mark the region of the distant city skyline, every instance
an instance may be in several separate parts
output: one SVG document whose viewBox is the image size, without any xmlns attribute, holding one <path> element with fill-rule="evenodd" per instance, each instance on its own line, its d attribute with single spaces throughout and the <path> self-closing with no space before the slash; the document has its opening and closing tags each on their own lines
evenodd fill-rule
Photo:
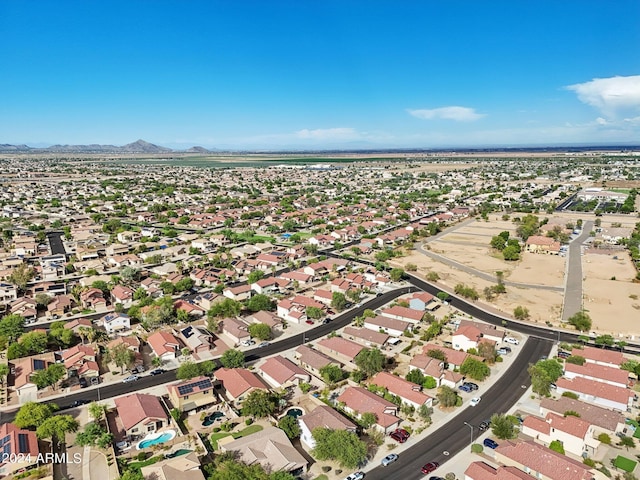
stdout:
<svg viewBox="0 0 640 480">
<path fill-rule="evenodd" d="M 199 1 L 26 2 L 7 0 L 0 3 L 0 54 L 4 68 L 0 80 L 0 142 L 38 147 L 60 144 L 102 144 L 125 145 L 139 139 L 176 150 L 198 145 L 213 149 L 336 149 L 463 148 L 558 145 L 636 145 L 640 136 L 640 3 L 635 0 L 609 2 L 582 0 L 524 2 L 416 1 Z"/>
</svg>

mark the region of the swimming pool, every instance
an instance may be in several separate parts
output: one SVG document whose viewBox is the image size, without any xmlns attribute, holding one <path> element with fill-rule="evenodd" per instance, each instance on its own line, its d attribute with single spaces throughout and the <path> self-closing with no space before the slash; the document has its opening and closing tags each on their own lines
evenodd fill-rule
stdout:
<svg viewBox="0 0 640 480">
<path fill-rule="evenodd" d="M 136 449 L 141 450 L 152 446 L 170 441 L 176 436 L 176 430 L 167 430 L 163 432 L 159 432 L 148 435 L 142 440 L 137 444 Z"/>
<path fill-rule="evenodd" d="M 286 415 L 290 416 L 296 419 L 300 416 L 304 415 L 303 414 L 303 412 L 301 409 L 297 408 L 291 408 L 293 409 L 289 409 L 286 413 Z"/>
</svg>

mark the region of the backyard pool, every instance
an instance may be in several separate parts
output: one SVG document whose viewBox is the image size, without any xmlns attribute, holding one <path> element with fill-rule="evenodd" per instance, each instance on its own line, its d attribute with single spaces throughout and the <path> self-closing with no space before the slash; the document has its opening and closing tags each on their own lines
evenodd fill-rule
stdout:
<svg viewBox="0 0 640 480">
<path fill-rule="evenodd" d="M 167 430 L 160 433 L 155 433 L 148 435 L 142 440 L 137 444 L 136 449 L 141 450 L 152 446 L 170 441 L 176 436 L 176 430 Z"/>
<path fill-rule="evenodd" d="M 301 409 L 297 408 L 291 408 L 293 409 L 289 409 L 286 413 L 286 415 L 290 416 L 296 419 L 300 416 L 304 415 L 303 414 L 303 412 Z"/>
<path fill-rule="evenodd" d="M 209 426 L 213 424 L 216 420 L 217 419 L 222 418 L 226 415 L 224 413 L 219 411 L 215 411 L 207 416 L 202 423 L 203 426 Z"/>
</svg>

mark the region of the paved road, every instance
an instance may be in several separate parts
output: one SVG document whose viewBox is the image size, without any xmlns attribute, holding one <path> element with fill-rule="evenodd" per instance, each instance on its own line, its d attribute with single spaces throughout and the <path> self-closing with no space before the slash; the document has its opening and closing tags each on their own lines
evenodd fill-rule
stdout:
<svg viewBox="0 0 640 480">
<path fill-rule="evenodd" d="M 570 243 L 567 254 L 567 271 L 563 306 L 562 321 L 565 322 L 573 315 L 583 309 L 582 280 L 582 255 L 581 248 L 583 243 L 590 235 L 594 222 L 592 221 L 585 221 L 580 235 Z"/>
<path fill-rule="evenodd" d="M 366 474 L 366 480 L 404 480 L 425 478 L 420 470 L 425 463 L 436 460 L 441 466 L 432 474 L 442 477 L 448 472 L 446 461 L 462 450 L 469 447 L 471 430 L 464 422 L 472 424 L 474 440 L 479 434 L 477 427 L 481 422 L 490 418 L 492 414 L 506 412 L 519 400 L 525 390 L 519 386 L 529 387 L 530 381 L 527 369 L 529 363 L 534 363 L 543 356 L 549 356 L 553 342 L 532 337 L 524 345 L 518 357 L 500 379 L 483 395 L 480 403 L 475 407 L 469 407 L 438 429 L 430 433 L 428 437 L 401 453 L 398 461 L 387 467 L 378 467 Z"/>
</svg>

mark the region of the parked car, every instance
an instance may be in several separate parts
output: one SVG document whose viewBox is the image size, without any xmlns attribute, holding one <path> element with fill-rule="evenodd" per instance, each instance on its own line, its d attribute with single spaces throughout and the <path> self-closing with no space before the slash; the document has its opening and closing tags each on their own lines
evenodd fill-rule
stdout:
<svg viewBox="0 0 640 480">
<path fill-rule="evenodd" d="M 358 471 L 347 476 L 344 480 L 360 480 L 364 479 L 365 475 L 364 472 Z"/>
<path fill-rule="evenodd" d="M 434 471 L 440 466 L 438 462 L 427 462 L 421 469 L 422 474 L 426 474 L 430 473 Z"/>
<path fill-rule="evenodd" d="M 511 349 L 507 350 L 507 348 L 500 348 L 495 352 L 499 355 L 505 355 L 509 353 L 510 353 Z"/>
<path fill-rule="evenodd" d="M 487 430 L 490 426 L 490 421 L 488 420 L 484 420 L 486 421 L 481 422 L 478 427 L 478 430 L 482 432 Z"/>
<path fill-rule="evenodd" d="M 552 382 L 553 383 L 549 383 L 551 384 L 549 385 L 551 389 L 555 389 L 553 390 L 557 389 L 557 385 L 556 384 Z"/>
<path fill-rule="evenodd" d="M 497 442 L 489 438 L 485 438 L 483 442 L 483 445 L 491 449 L 496 449 L 499 445 Z"/>
<path fill-rule="evenodd" d="M 81 388 L 86 388 L 88 386 L 88 382 L 86 378 L 82 377 L 80 378 L 79 379 L 79 383 Z"/>
<path fill-rule="evenodd" d="M 472 391 L 477 391 L 479 388 L 480 387 L 476 384 L 472 382 L 465 382 L 462 384 L 468 386 L 471 390 Z"/>
<path fill-rule="evenodd" d="M 324 318 L 321 323 L 324 325 L 326 325 L 326 324 L 330 323 L 331 319 L 329 318 Z"/>
<path fill-rule="evenodd" d="M 136 365 L 138 366 L 134 366 L 131 370 L 131 373 L 135 374 L 136 373 L 142 373 L 145 371 L 145 367 L 142 365 Z"/>
<path fill-rule="evenodd" d="M 167 370 L 165 370 L 161 368 L 157 368 L 149 372 L 149 375 L 154 376 L 164 373 Z"/>
<path fill-rule="evenodd" d="M 139 380 L 140 377 L 137 375 L 130 375 L 122 380 L 122 383 L 128 383 L 133 382 Z"/>
<path fill-rule="evenodd" d="M 314 324 L 313 320 L 309 319 L 308 319 L 304 322 L 309 325 L 313 325 Z"/>
<path fill-rule="evenodd" d="M 475 397 L 471 399 L 469 404 L 473 407 L 479 404 L 481 400 L 481 397 Z"/>
<path fill-rule="evenodd" d="M 557 356 L 560 358 L 565 359 L 569 358 L 572 355 L 568 352 L 563 351 L 559 351 Z"/>
<path fill-rule="evenodd" d="M 399 428 L 395 430 L 390 434 L 391 438 L 400 443 L 404 443 L 409 439 L 410 435 L 408 431 L 404 429 Z"/>
<path fill-rule="evenodd" d="M 243 346 L 250 346 L 255 345 L 255 341 L 253 340 L 245 340 L 241 342 L 242 347 Z"/>
<path fill-rule="evenodd" d="M 458 387 L 459 389 L 460 390 L 466 392 L 471 392 L 472 390 L 470 386 L 464 383 Z"/>
<path fill-rule="evenodd" d="M 388 455 L 382 459 L 381 464 L 383 466 L 387 466 L 394 462 L 399 458 L 397 454 L 390 454 Z"/>
<path fill-rule="evenodd" d="M 508 343 L 515 345 L 519 345 L 519 341 L 516 339 L 512 337 L 505 337 L 503 341 L 503 342 Z"/>
</svg>

